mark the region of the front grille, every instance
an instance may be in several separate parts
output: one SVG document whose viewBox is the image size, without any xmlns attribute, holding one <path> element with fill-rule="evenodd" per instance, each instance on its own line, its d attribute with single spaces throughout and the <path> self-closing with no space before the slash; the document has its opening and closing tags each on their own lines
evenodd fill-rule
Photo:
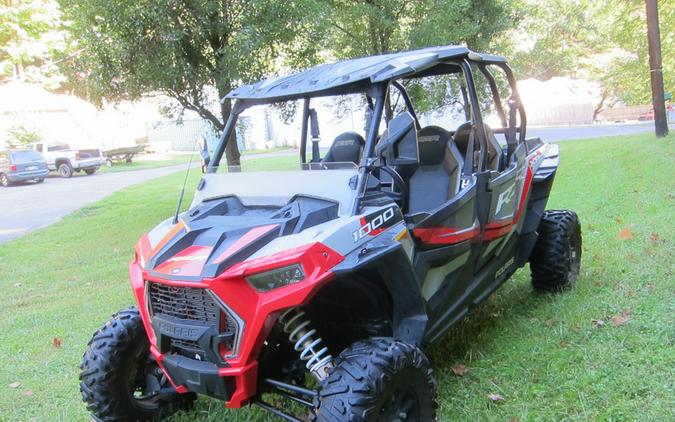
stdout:
<svg viewBox="0 0 675 422">
<path fill-rule="evenodd" d="M 175 318 L 180 323 L 184 321 L 189 324 L 210 327 L 209 333 L 198 340 L 189 340 L 185 338 L 177 338 L 172 335 L 160 334 L 164 341 L 160 341 L 158 345 L 163 353 L 177 353 L 195 359 L 212 361 L 216 363 L 223 363 L 223 357 L 231 357 L 236 353 L 237 339 L 242 322 L 219 305 L 208 289 L 179 286 L 172 286 L 148 281 L 147 291 L 148 305 L 153 316 Z"/>
<path fill-rule="evenodd" d="M 169 286 L 157 283 L 150 283 L 149 289 L 150 303 L 153 314 L 161 314 L 181 319 L 193 321 L 198 321 L 208 324 L 216 324 L 221 311 L 208 291 L 202 288 L 180 287 Z"/>
</svg>

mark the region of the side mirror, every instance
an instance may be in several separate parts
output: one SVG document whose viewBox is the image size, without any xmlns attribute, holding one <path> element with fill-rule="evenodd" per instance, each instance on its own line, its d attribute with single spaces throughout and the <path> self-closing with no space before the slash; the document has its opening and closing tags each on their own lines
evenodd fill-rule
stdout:
<svg viewBox="0 0 675 422">
<path fill-rule="evenodd" d="M 210 155 L 208 149 L 208 142 L 203 137 L 200 143 L 201 145 L 200 153 L 201 159 L 201 167 L 202 173 L 206 173 L 206 170 L 209 165 L 210 161 Z"/>
<path fill-rule="evenodd" d="M 419 154 L 415 121 L 411 114 L 407 112 L 403 112 L 389 122 L 389 126 L 376 148 L 376 155 L 384 157 L 387 166 L 396 166 L 417 164 L 419 161 Z"/>
</svg>

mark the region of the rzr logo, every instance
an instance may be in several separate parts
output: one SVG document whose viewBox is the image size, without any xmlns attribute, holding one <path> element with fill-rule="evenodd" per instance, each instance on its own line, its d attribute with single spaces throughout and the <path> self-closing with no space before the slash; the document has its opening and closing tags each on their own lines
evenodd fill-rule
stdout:
<svg viewBox="0 0 675 422">
<path fill-rule="evenodd" d="M 512 200 L 515 194 L 515 185 L 511 185 L 508 189 L 499 194 L 496 208 L 495 215 L 499 215 L 505 205 L 511 203 Z"/>
<path fill-rule="evenodd" d="M 361 227 L 352 233 L 353 239 L 355 243 L 362 239 L 367 235 L 376 235 L 382 232 L 386 228 L 390 226 L 395 213 L 394 208 L 390 207 L 374 217 L 371 215 L 365 217 L 361 219 Z"/>
</svg>

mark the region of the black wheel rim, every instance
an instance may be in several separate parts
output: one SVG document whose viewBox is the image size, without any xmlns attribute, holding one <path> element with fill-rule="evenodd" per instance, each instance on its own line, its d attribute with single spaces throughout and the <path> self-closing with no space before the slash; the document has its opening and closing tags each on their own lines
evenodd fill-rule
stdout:
<svg viewBox="0 0 675 422">
<path fill-rule="evenodd" d="M 414 391 L 404 386 L 399 386 L 385 396 L 379 414 L 378 421 L 384 422 L 420 421 L 420 406 L 418 398 Z"/>
</svg>

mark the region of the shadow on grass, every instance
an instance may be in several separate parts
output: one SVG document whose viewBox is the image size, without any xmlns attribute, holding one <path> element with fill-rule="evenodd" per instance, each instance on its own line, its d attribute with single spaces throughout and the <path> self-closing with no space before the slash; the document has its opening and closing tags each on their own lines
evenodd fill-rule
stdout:
<svg viewBox="0 0 675 422">
<path fill-rule="evenodd" d="M 565 293 L 553 293 L 545 294 L 534 291 L 530 283 L 529 268 L 525 267 L 517 272 L 484 302 L 480 304 L 470 311 L 466 317 L 435 343 L 426 350 L 432 362 L 435 372 L 449 373 L 454 363 L 478 358 L 482 351 L 495 342 L 504 329 L 508 328 L 508 323 L 525 318 L 534 318 L 534 314 L 551 303 L 551 298 Z"/>
</svg>

